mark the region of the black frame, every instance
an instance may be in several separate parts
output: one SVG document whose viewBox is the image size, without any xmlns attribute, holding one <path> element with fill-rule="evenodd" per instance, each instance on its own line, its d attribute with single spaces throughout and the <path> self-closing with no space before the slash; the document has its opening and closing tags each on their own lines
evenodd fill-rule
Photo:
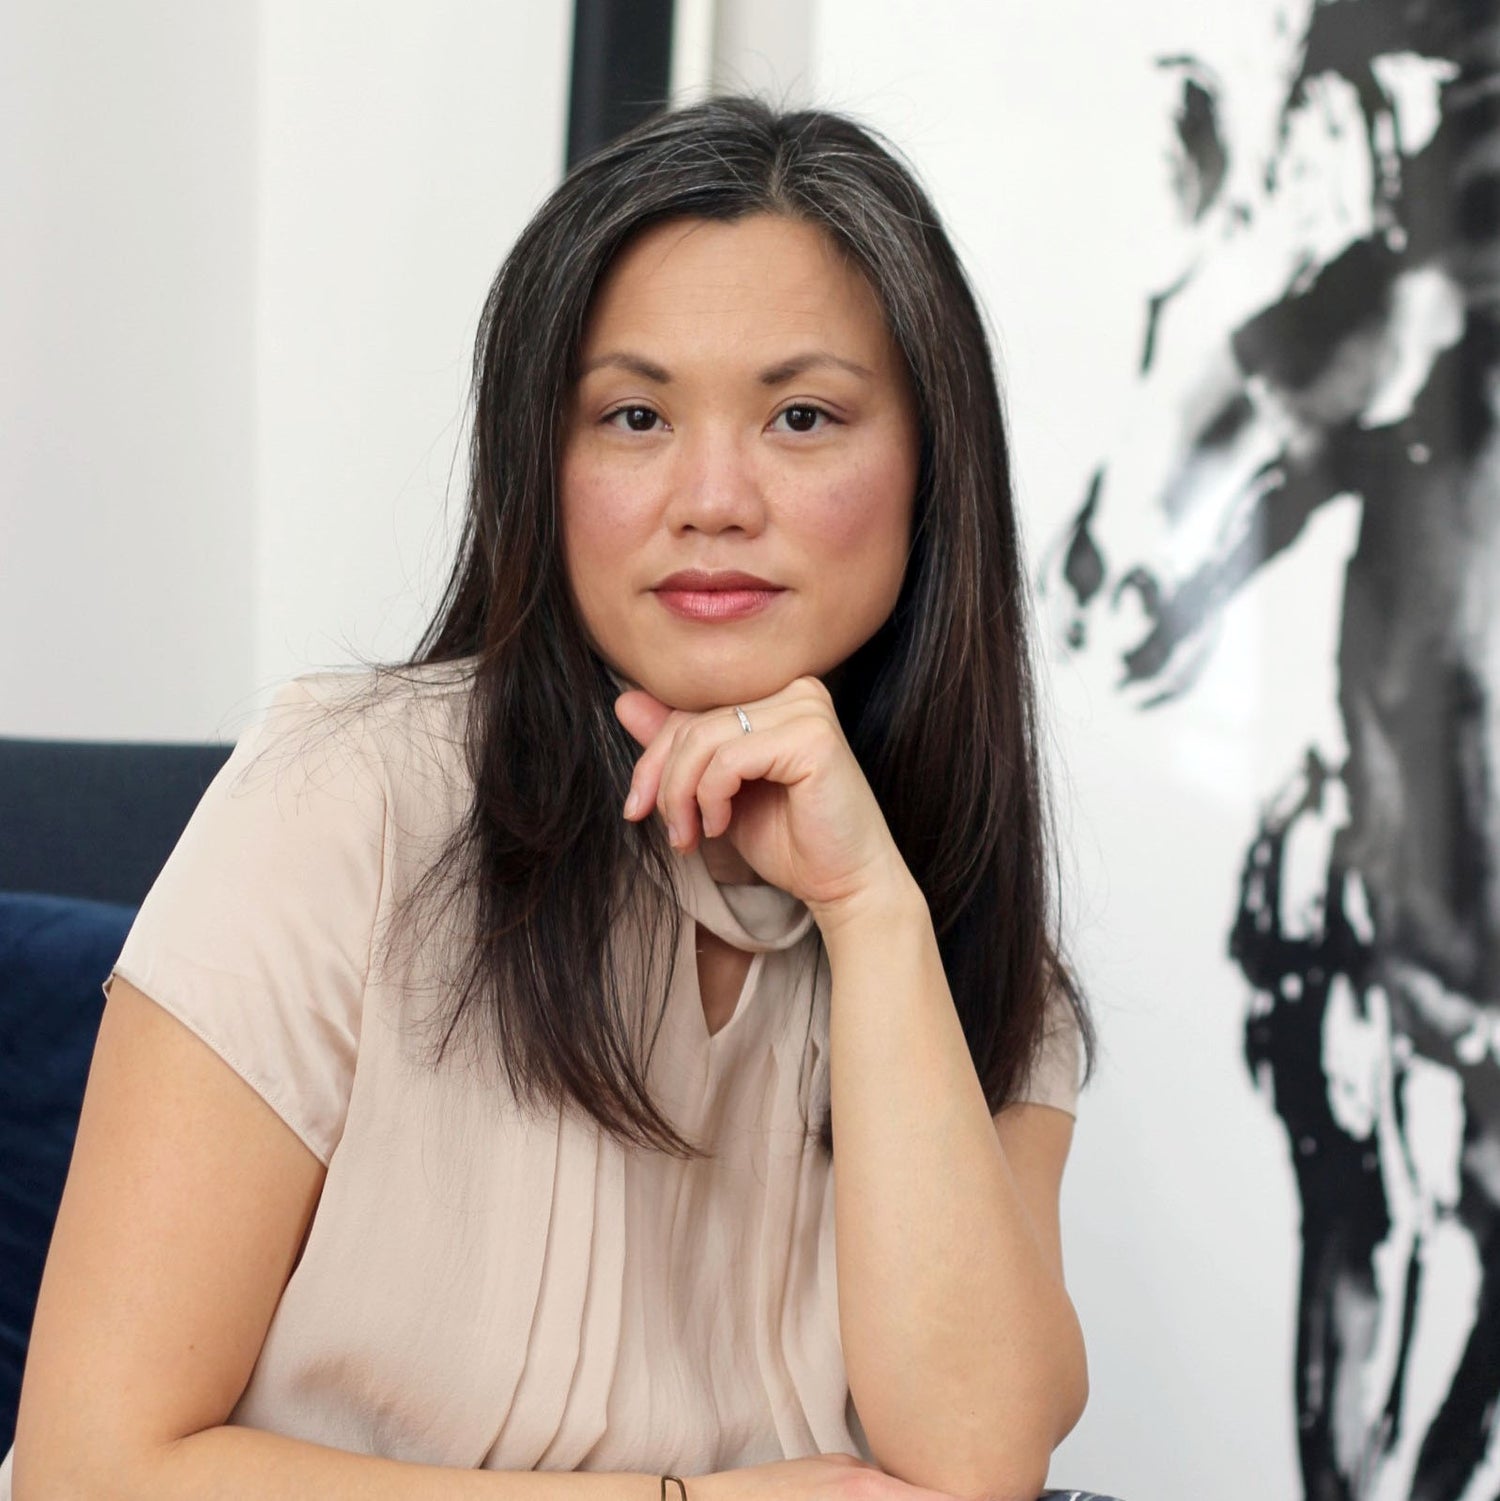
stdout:
<svg viewBox="0 0 1500 1501">
<path fill-rule="evenodd" d="M 662 108 L 669 101 L 674 0 L 575 0 L 566 164 L 568 168 Z"/>
</svg>

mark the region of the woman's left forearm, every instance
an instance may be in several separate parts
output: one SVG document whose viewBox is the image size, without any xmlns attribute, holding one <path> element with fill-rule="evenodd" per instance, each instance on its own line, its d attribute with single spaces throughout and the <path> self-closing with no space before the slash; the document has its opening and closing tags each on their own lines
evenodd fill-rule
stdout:
<svg viewBox="0 0 1500 1501">
<path fill-rule="evenodd" d="M 907 876 L 834 921 L 820 915 L 832 978 L 830 1038 L 839 1319 L 850 1390 L 874 1456 L 884 1469 L 904 1480 L 961 1495 L 1022 1495 L 1044 1482 L 1049 1452 L 1077 1419 L 1087 1387 L 1080 1328 L 1064 1286 L 1030 1220 L 1001 1146 L 949 991 L 925 900 Z"/>
</svg>

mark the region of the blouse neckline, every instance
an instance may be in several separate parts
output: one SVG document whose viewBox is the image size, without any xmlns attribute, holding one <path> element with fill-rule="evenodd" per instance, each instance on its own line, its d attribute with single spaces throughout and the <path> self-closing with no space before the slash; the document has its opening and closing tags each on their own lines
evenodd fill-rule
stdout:
<svg viewBox="0 0 1500 1501">
<path fill-rule="evenodd" d="M 811 911 L 800 899 L 766 882 L 722 883 L 713 880 L 699 848 L 677 857 L 674 868 L 680 905 L 699 923 L 735 948 L 752 953 L 786 950 L 800 942 L 814 925 Z"/>
</svg>

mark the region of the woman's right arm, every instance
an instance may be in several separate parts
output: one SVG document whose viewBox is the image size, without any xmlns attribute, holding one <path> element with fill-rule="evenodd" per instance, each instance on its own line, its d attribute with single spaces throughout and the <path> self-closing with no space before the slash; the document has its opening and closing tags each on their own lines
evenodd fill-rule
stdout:
<svg viewBox="0 0 1500 1501">
<path fill-rule="evenodd" d="M 370 1501 L 516 1497 L 520 1501 L 660 1497 L 656 1475 L 513 1473 L 425 1466 L 347 1452 L 225 1422 L 249 1378 L 319 1199 L 326 1170 L 304 1143 L 222 1059 L 176 1019 L 118 976 L 111 985 L 85 1092 L 76 1143 L 41 1286 L 22 1387 L 14 1453 L 13 1501 L 178 1501 L 207 1497 L 269 1501 L 357 1495 Z"/>
</svg>

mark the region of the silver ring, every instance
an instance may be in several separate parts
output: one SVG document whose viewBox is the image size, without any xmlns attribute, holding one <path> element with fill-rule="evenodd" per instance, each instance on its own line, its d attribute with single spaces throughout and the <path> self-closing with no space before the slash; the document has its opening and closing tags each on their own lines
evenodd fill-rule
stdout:
<svg viewBox="0 0 1500 1501">
<path fill-rule="evenodd" d="M 752 726 L 750 721 L 743 709 L 739 706 L 735 706 L 734 711 L 737 716 L 743 732 L 748 734 L 752 732 Z"/>
</svg>

